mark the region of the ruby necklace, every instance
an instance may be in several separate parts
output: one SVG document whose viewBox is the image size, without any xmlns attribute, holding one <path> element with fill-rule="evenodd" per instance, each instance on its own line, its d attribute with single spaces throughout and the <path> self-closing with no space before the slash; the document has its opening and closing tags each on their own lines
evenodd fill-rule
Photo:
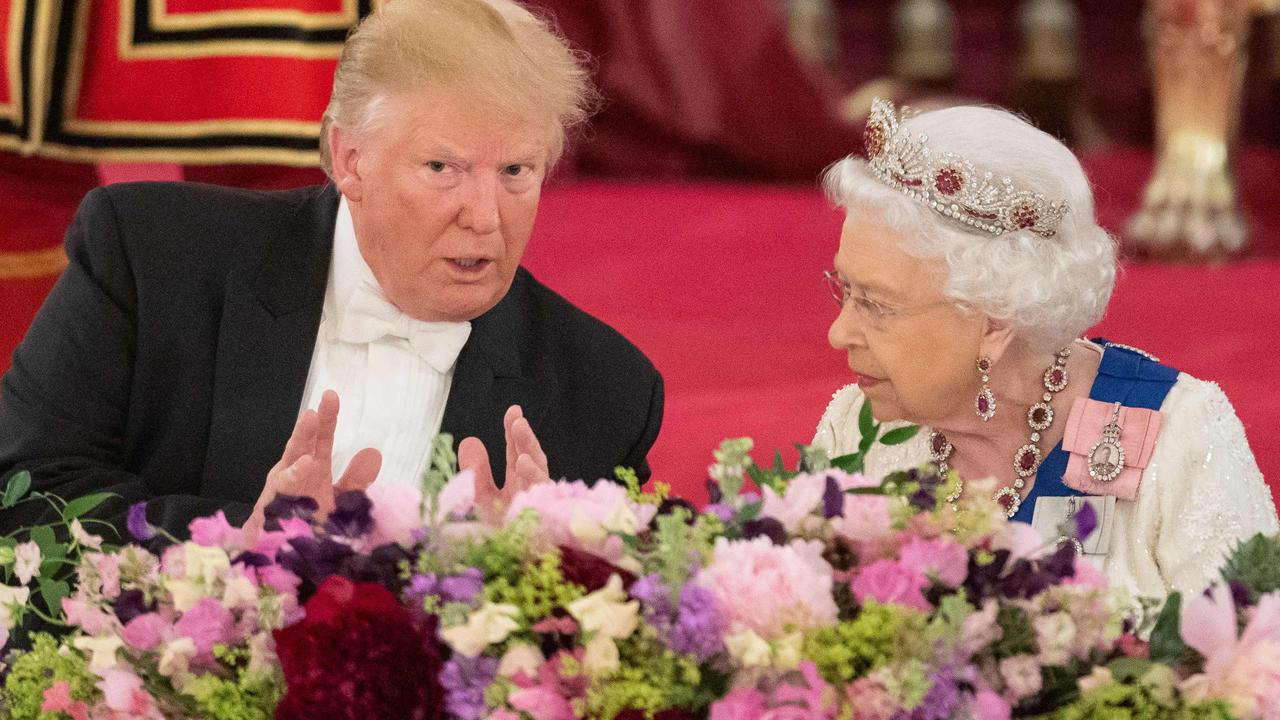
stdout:
<svg viewBox="0 0 1280 720">
<path fill-rule="evenodd" d="M 1029 441 L 1017 450 L 1013 458 L 1013 466 L 1017 476 L 1012 485 L 1000 488 L 993 497 L 1005 510 L 1008 517 L 1013 517 L 1018 511 L 1022 502 L 1021 492 L 1025 485 L 1025 479 L 1035 475 L 1043 460 L 1044 456 L 1038 444 L 1042 433 L 1052 426 L 1054 415 L 1051 402 L 1056 394 L 1066 388 L 1068 383 L 1066 363 L 1073 350 L 1070 346 L 1056 353 L 1054 363 L 1043 373 L 1042 382 L 1045 391 L 1041 401 L 1034 404 L 1027 410 L 1027 422 L 1030 429 Z M 932 431 L 930 438 L 930 458 L 938 466 L 940 474 L 944 476 L 950 471 L 948 460 L 954 451 L 954 447 L 942 432 Z M 954 493 L 945 499 L 954 508 L 963 491 L 963 482 L 961 482 Z"/>
</svg>

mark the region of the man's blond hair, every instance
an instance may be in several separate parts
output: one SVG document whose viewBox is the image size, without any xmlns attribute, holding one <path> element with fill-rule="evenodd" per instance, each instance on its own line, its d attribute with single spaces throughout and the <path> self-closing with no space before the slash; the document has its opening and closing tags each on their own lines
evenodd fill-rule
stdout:
<svg viewBox="0 0 1280 720">
<path fill-rule="evenodd" d="M 390 0 L 360 23 L 349 35 L 338 63 L 331 98 L 322 120 L 320 143 L 321 164 L 327 174 L 333 171 L 327 132 L 333 124 L 357 134 L 378 124 L 380 100 L 391 94 L 440 87 L 479 101 L 486 107 L 521 120 L 546 121 L 553 126 L 549 162 L 553 164 L 562 153 L 567 132 L 587 119 L 596 97 L 582 60 L 547 22 L 511 0 Z"/>
</svg>

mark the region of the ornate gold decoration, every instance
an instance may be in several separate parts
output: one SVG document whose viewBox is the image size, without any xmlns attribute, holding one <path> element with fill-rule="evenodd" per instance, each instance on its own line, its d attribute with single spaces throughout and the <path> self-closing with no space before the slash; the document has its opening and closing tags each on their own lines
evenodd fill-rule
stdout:
<svg viewBox="0 0 1280 720">
<path fill-rule="evenodd" d="M 59 274 L 66 267 L 67 259 L 63 247 L 57 246 L 47 249 L 23 251 L 0 252 L 0 280 L 28 279 L 53 276 Z"/>
<path fill-rule="evenodd" d="M 1237 136 L 1251 16 L 1278 3 L 1273 0 L 1150 0 L 1148 10 L 1149 48 L 1154 79 L 1157 149 L 1154 173 L 1145 190 L 1142 206 L 1129 223 L 1128 237 L 1143 254 L 1173 258 L 1213 259 L 1240 251 L 1246 243 L 1246 227 L 1238 205 L 1236 185 L 1231 165 Z"/>
</svg>

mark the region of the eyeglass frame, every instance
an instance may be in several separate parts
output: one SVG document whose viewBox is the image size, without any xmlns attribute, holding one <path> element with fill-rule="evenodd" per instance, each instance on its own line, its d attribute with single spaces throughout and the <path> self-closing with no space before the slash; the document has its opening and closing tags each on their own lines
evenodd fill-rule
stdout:
<svg viewBox="0 0 1280 720">
<path fill-rule="evenodd" d="M 889 306 L 861 295 L 855 295 L 851 284 L 840 276 L 837 270 L 831 269 L 823 272 L 824 278 L 833 299 L 842 310 L 851 299 L 855 301 L 854 309 L 863 317 L 874 323 L 882 323 L 898 318 L 918 314 L 941 306 L 955 305 L 955 301 L 947 300 L 936 301 L 915 306 L 899 307 Z"/>
</svg>

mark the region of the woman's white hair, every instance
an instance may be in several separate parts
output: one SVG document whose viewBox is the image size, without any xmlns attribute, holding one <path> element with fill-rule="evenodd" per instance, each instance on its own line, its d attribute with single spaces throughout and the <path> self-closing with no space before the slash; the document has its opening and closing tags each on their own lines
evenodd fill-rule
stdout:
<svg viewBox="0 0 1280 720">
<path fill-rule="evenodd" d="M 1117 265 L 1115 240 L 1095 222 L 1091 185 L 1075 156 L 1061 142 L 1007 111 L 988 107 L 960 106 L 923 113 L 904 121 L 899 132 L 925 133 L 932 153 L 953 152 L 970 161 L 979 171 L 1010 178 L 1018 188 L 1041 194 L 1051 201 L 1064 199 L 1070 207 L 1053 237 L 1045 238 L 1026 230 L 995 236 L 956 222 L 878 180 L 863 160 L 849 155 L 826 170 L 823 182 L 831 201 L 850 212 L 870 212 L 903 237 L 902 251 L 922 259 L 942 259 L 946 269 L 943 291 L 947 297 L 970 306 L 990 318 L 1011 323 L 1019 337 L 1038 350 L 1058 350 L 1101 319 L 1115 284 Z"/>
</svg>

